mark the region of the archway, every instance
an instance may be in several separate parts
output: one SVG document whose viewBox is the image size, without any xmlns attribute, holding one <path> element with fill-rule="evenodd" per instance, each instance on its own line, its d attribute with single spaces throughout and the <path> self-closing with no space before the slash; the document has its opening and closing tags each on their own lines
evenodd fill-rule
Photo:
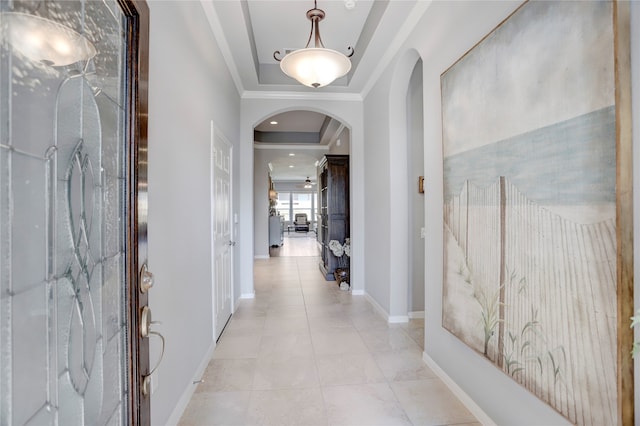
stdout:
<svg viewBox="0 0 640 426">
<path fill-rule="evenodd" d="M 362 102 L 358 97 L 350 95 L 340 95 L 319 99 L 299 97 L 282 99 L 243 99 L 241 119 L 241 137 L 239 177 L 240 181 L 239 207 L 238 218 L 240 232 L 238 236 L 240 260 L 237 272 L 239 277 L 237 294 L 244 298 L 252 298 L 254 294 L 253 278 L 254 240 L 254 219 L 256 208 L 254 201 L 254 167 L 253 130 L 257 124 L 275 114 L 296 110 L 306 110 L 319 112 L 332 117 L 341 122 L 350 132 L 350 186 L 361 188 L 364 184 L 362 113 Z M 364 263 L 362 250 L 352 253 L 350 266 L 353 273 L 352 290 L 354 294 L 363 294 L 364 282 L 363 275 Z M 355 191 L 350 194 L 351 217 L 364 217 L 363 191 Z M 364 231 L 362 222 L 352 221 L 350 233 L 353 242 L 362 244 Z"/>
<path fill-rule="evenodd" d="M 390 94 L 390 136 L 390 174 L 389 178 L 391 211 L 390 216 L 390 265 L 397 265 L 390 280 L 390 289 L 389 322 L 408 322 L 410 312 L 424 312 L 424 241 L 421 237 L 421 231 L 424 226 L 424 200 L 418 192 L 418 177 L 424 175 L 424 155 L 421 149 L 423 141 L 422 90 L 422 60 L 416 50 L 408 50 L 398 63 L 392 80 Z M 422 268 L 422 275 L 417 271 Z"/>
</svg>

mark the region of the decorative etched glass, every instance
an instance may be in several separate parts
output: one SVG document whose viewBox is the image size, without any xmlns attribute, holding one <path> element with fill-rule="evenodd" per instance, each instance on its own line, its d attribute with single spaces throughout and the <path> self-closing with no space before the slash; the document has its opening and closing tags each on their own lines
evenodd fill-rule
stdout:
<svg viewBox="0 0 640 426">
<path fill-rule="evenodd" d="M 0 222 L 0 424 L 80 424 L 101 425 L 126 423 L 128 358 L 125 322 L 125 225 L 127 216 L 124 190 L 126 181 L 124 115 L 124 30 L 125 20 L 115 1 L 48 1 L 40 3 L 0 1 Z M 64 61 L 54 63 L 24 52 L 25 35 L 15 20 L 33 22 L 47 22 L 49 27 L 74 35 L 89 52 L 67 55 Z"/>
</svg>

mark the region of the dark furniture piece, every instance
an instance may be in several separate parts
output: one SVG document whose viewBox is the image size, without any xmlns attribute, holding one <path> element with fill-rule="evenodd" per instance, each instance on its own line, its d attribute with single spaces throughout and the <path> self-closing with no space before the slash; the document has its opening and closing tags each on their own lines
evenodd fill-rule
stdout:
<svg viewBox="0 0 640 426">
<path fill-rule="evenodd" d="M 297 213 L 295 215 L 294 224 L 296 233 L 297 232 L 309 232 L 309 227 L 310 223 L 307 219 L 307 215 L 304 213 Z"/>
<path fill-rule="evenodd" d="M 336 240 L 343 244 L 350 235 L 349 226 L 349 155 L 326 155 L 319 165 L 319 206 L 320 222 L 318 232 L 318 236 L 321 246 L 321 256 L 320 269 L 327 280 L 335 280 L 334 272 L 338 265 L 338 261 L 329 248 L 330 240 Z"/>
</svg>

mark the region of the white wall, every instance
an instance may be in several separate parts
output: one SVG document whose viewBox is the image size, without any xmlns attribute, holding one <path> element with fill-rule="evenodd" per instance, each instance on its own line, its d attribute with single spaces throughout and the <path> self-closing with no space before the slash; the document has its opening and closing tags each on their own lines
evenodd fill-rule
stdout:
<svg viewBox="0 0 640 426">
<path fill-rule="evenodd" d="M 389 84 L 391 72 L 387 70 L 364 100 L 364 130 L 366 143 L 364 152 L 365 158 L 365 208 L 366 214 L 363 218 L 367 240 L 365 248 L 365 267 L 366 293 L 375 300 L 378 305 L 388 313 L 389 309 L 390 273 L 389 250 L 391 225 L 390 221 L 389 146 L 389 104 L 388 100 Z M 352 214 L 352 221 L 357 220 Z"/>
<path fill-rule="evenodd" d="M 149 141 L 149 266 L 157 280 L 148 297 L 154 320 L 162 321 L 153 327 L 166 337 L 166 348 L 163 361 L 157 372 L 157 388 L 151 399 L 151 424 L 159 425 L 177 421 L 173 416 L 180 415 L 200 368 L 206 363 L 213 344 L 212 309 L 211 229 L 210 222 L 210 120 L 214 120 L 218 129 L 234 144 L 239 140 L 240 101 L 199 2 L 150 1 Z M 151 365 L 159 358 L 159 347 L 152 338 Z M 237 162 L 237 148 L 234 153 Z"/>
<path fill-rule="evenodd" d="M 340 133 L 334 143 L 330 145 L 329 154 L 334 155 L 349 155 L 350 151 L 350 132 L 348 128 L 344 128 Z M 340 140 L 339 145 L 337 144 Z"/>
</svg>

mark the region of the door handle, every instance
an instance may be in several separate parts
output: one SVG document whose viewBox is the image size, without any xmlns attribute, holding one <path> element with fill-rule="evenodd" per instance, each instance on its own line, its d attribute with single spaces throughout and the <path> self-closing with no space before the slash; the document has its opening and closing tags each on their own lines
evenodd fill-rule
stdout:
<svg viewBox="0 0 640 426">
<path fill-rule="evenodd" d="M 155 335 L 161 339 L 162 347 L 160 356 L 155 366 L 146 375 L 142 375 L 142 384 L 141 388 L 143 396 L 149 396 L 151 389 L 151 377 L 162 362 L 165 350 L 165 338 L 161 333 L 151 330 L 151 326 L 154 322 L 152 321 L 150 308 L 148 306 L 144 306 L 141 310 L 140 319 L 140 334 L 142 338 L 150 338 L 150 336 Z"/>
<path fill-rule="evenodd" d="M 146 293 L 149 289 L 153 287 L 154 283 L 154 278 L 153 274 L 148 269 L 147 263 L 144 263 L 141 268 L 140 273 L 140 282 L 139 286 L 142 293 Z"/>
</svg>

